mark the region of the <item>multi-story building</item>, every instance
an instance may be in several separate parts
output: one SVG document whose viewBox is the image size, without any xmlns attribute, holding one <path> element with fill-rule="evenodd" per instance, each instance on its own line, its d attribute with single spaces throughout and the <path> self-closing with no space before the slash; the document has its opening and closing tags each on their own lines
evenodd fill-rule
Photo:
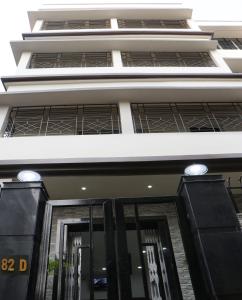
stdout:
<svg viewBox="0 0 242 300">
<path fill-rule="evenodd" d="M 192 19 L 192 9 L 184 3 L 157 1 L 143 3 L 137 1 L 110 2 L 81 1 L 82 3 L 46 5 L 39 10 L 29 12 L 31 32 L 23 34 L 23 40 L 10 42 L 17 65 L 17 74 L 1 78 L 7 92 L 0 94 L 0 172 L 3 179 L 0 206 L 0 290 L 0 299 L 73 300 L 101 299 L 116 300 L 146 299 L 159 300 L 173 300 L 242 299 L 241 262 L 242 235 L 239 224 L 241 202 L 239 197 L 242 155 L 242 22 L 199 22 Z M 43 183 L 37 183 L 35 177 L 30 183 L 18 182 L 14 179 L 20 170 L 33 170 L 41 175 Z M 195 163 L 203 164 L 205 174 L 207 165 L 209 175 L 181 177 L 186 167 Z M 45 203 L 45 211 L 41 205 L 33 208 L 31 203 Z M 19 270 L 12 267 L 19 262 Z M 221 178 L 228 179 L 227 186 Z"/>
</svg>

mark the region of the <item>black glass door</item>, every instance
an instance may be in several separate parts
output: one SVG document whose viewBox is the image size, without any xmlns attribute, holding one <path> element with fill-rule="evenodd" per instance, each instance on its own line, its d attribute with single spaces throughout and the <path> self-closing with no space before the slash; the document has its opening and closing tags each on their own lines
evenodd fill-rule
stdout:
<svg viewBox="0 0 242 300">
<path fill-rule="evenodd" d="M 140 204 L 120 199 L 106 200 L 102 206 L 96 206 L 82 207 L 82 218 L 63 220 L 60 225 L 59 234 L 59 255 L 58 266 L 55 276 L 55 290 L 52 300 L 177 300 L 182 299 L 181 293 L 171 241 L 169 234 L 169 228 L 165 216 L 163 216 L 160 204 L 152 203 Z"/>
<path fill-rule="evenodd" d="M 134 202 L 120 199 L 116 199 L 113 203 L 115 220 L 116 246 L 116 259 L 117 263 L 119 292 L 120 300 L 180 300 L 182 297 L 172 245 L 170 236 L 168 223 L 165 215 L 162 214 L 162 205 L 147 201 L 144 205 L 141 201 Z"/>
</svg>

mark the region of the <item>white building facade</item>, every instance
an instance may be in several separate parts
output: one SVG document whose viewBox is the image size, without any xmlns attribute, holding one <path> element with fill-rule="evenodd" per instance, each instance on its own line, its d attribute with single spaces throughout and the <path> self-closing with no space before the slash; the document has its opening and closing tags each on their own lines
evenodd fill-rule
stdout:
<svg viewBox="0 0 242 300">
<path fill-rule="evenodd" d="M 176 190 L 184 168 L 191 163 L 206 163 L 211 174 L 218 173 L 229 179 L 229 184 L 239 185 L 242 156 L 242 22 L 223 22 L 197 21 L 192 19 L 192 8 L 181 2 L 154 1 L 150 3 L 110 1 L 100 4 L 94 1 L 44 5 L 40 10 L 28 12 L 31 30 L 23 35 L 23 40 L 12 41 L 11 45 L 17 66 L 16 74 L 2 78 L 6 92 L 0 94 L 0 153 L 1 177 L 12 180 L 20 169 L 31 169 L 40 172 L 50 196 L 45 215 L 40 254 L 39 273 L 36 279 L 34 291 L 37 300 L 135 299 L 170 300 L 240 299 L 240 292 L 217 292 L 216 286 L 207 291 L 201 283 L 201 292 L 192 257 L 187 250 L 190 246 L 184 240 L 183 224 L 179 223 Z M 239 217 L 240 200 L 235 205 Z"/>
</svg>

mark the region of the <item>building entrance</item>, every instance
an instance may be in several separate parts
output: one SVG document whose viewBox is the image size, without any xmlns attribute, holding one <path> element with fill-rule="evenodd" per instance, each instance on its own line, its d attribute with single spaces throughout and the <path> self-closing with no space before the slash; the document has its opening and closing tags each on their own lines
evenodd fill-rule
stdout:
<svg viewBox="0 0 242 300">
<path fill-rule="evenodd" d="M 181 292 L 168 222 L 173 204 L 169 203 L 161 203 L 157 200 L 147 199 L 139 200 L 116 199 L 103 201 L 101 205 L 86 205 L 75 207 L 58 208 L 53 218 L 54 225 L 51 238 L 52 242 L 49 260 L 49 274 L 46 299 L 77 300 L 112 300 L 116 299 L 125 300 L 133 299 L 140 300 L 182 299 Z M 49 289 L 52 281 L 52 297 Z M 51 259 L 55 251 L 55 260 Z"/>
</svg>

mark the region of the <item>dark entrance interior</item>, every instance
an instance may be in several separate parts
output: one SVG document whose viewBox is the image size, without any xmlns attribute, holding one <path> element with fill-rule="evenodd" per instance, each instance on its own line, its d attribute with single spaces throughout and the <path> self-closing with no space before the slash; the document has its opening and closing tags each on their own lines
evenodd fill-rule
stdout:
<svg viewBox="0 0 242 300">
<path fill-rule="evenodd" d="M 182 299 L 180 287 L 167 220 L 165 216 L 158 216 L 153 215 L 147 216 L 141 215 L 145 208 L 155 212 L 157 208 L 155 203 L 142 204 L 142 201 L 138 203 L 127 202 L 121 199 L 103 201 L 102 206 L 85 205 L 86 217 L 72 220 L 62 220 L 59 232 L 59 258 L 54 280 L 53 300 L 112 300 L 116 299 L 125 300 L 145 300 Z"/>
</svg>

